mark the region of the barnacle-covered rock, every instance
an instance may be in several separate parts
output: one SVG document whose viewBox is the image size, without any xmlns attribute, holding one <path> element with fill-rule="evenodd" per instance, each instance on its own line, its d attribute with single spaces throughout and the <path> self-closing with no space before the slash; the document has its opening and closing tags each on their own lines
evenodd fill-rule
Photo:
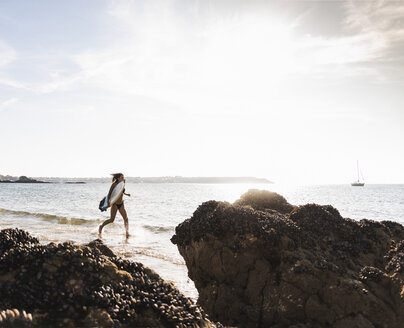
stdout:
<svg viewBox="0 0 404 328">
<path fill-rule="evenodd" d="M 26 313 L 24 309 L 21 311 L 15 308 L 13 309 L 0 310 L 0 327 L 11 328 L 31 328 L 33 327 L 32 318 L 32 314 L 28 313 Z"/>
<path fill-rule="evenodd" d="M 0 231 L 0 255 L 9 250 L 17 247 L 22 248 L 28 248 L 33 245 L 40 243 L 37 238 L 33 237 L 23 230 L 19 229 L 4 229 Z"/>
<path fill-rule="evenodd" d="M 274 210 L 281 213 L 290 213 L 294 209 L 293 205 L 289 204 L 285 198 L 277 193 L 264 190 L 251 189 L 240 197 L 233 205 L 247 206 L 251 206 L 254 210 Z"/>
<path fill-rule="evenodd" d="M 81 246 L 70 243 L 42 245 L 26 232 L 16 229 L 0 230 L 0 309 L 16 309 L 6 311 L 4 318 L 0 310 L 0 326 L 9 327 L 98 327 L 216 327 L 207 317 L 204 311 L 191 300 L 185 297 L 170 283 L 163 281 L 157 273 L 139 263 L 129 261 L 118 257 L 100 240 L 95 241 L 86 246 Z"/>
<path fill-rule="evenodd" d="M 224 324 L 245 327 L 401 327 L 404 320 L 403 268 L 404 264 L 404 227 L 398 223 L 385 221 L 381 222 L 366 220 L 356 221 L 342 217 L 338 210 L 329 205 L 323 206 L 312 204 L 296 207 L 289 204 L 282 196 L 264 191 L 250 191 L 233 204 L 223 202 L 209 201 L 198 207 L 191 218 L 177 226 L 172 242 L 176 244 L 187 265 L 189 274 L 199 292 L 198 302 L 212 318 Z"/>
</svg>

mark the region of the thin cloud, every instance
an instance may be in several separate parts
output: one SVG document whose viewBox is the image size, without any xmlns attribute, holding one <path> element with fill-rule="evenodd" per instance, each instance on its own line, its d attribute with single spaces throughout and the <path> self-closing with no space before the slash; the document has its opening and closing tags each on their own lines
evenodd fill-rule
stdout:
<svg viewBox="0 0 404 328">
<path fill-rule="evenodd" d="M 73 64 L 78 70 L 58 75 L 49 71 L 48 81 L 29 85 L 0 76 L 1 83 L 42 93 L 70 90 L 89 86 L 120 93 L 160 98 L 172 102 L 187 103 L 187 96 L 193 99 L 201 90 L 205 90 L 205 99 L 218 97 L 217 90 L 225 94 L 227 90 L 241 94 L 255 93 L 265 83 L 266 87 L 278 88 L 279 81 L 298 78 L 339 79 L 355 76 L 377 75 L 380 63 L 388 51 L 394 51 L 404 32 L 404 24 L 400 24 L 404 11 L 404 4 L 380 0 L 375 2 L 350 1 L 345 4 L 346 16 L 346 28 L 352 31 L 350 35 L 328 37 L 307 35 L 296 37 L 293 32 L 300 28 L 301 13 L 293 20 L 285 23 L 274 17 L 261 16 L 259 12 L 226 16 L 215 12 L 213 4 L 208 16 L 196 8 L 185 12 L 192 16 L 186 18 L 184 8 L 174 1 L 155 2 L 129 1 L 110 1 L 106 9 L 107 23 L 117 36 L 116 40 L 103 48 L 86 50 L 75 54 L 68 54 L 62 59 Z M 390 61 L 403 59 L 396 51 Z M 15 59 L 9 50 L 7 63 Z M 187 95 L 182 94 L 187 89 Z"/>
<path fill-rule="evenodd" d="M 10 79 L 4 71 L 4 70 L 7 66 L 17 60 L 17 52 L 8 44 L 4 41 L 0 39 L 0 85 L 3 85 L 15 88 L 24 88 L 24 87 L 20 82 L 16 81 L 11 78 Z"/>
<path fill-rule="evenodd" d="M 369 52 L 372 56 L 374 60 L 367 63 L 377 70 L 381 80 L 387 81 L 396 78 L 402 79 L 404 60 L 403 52 L 404 48 L 404 2 L 400 1 L 377 0 L 375 1 L 352 1 L 346 2 L 345 6 L 347 14 L 346 21 L 346 27 L 355 31 L 364 40 L 369 44 L 374 46 L 369 48 Z"/>
<path fill-rule="evenodd" d="M 350 27 L 357 28 L 363 33 L 375 32 L 380 33 L 387 39 L 395 40 L 404 34 L 404 2 L 400 1 L 374 0 L 376 1 L 351 1 L 346 2 L 345 6 L 347 11 L 347 17 L 346 22 Z"/>
<path fill-rule="evenodd" d="M 0 112 L 6 109 L 17 102 L 18 102 L 18 98 L 14 97 L 9 99 L 8 99 L 1 102 L 0 103 Z"/>
<path fill-rule="evenodd" d="M 0 41 L 0 68 L 5 66 L 9 64 L 14 61 L 17 57 L 17 54 L 15 50 L 9 45 L 5 42 L 1 40 Z"/>
</svg>

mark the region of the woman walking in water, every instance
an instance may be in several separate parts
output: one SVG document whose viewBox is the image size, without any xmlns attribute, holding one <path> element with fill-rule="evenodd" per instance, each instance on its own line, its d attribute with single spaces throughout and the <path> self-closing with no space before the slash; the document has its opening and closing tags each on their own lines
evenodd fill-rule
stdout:
<svg viewBox="0 0 404 328">
<path fill-rule="evenodd" d="M 125 188 L 122 194 L 111 207 L 110 218 L 102 223 L 99 227 L 99 235 L 101 235 L 103 227 L 108 224 L 114 222 L 118 209 L 123 219 L 126 232 L 126 237 L 129 237 L 129 226 L 127 214 L 124 206 L 123 195 L 130 196 L 132 195 L 125 193 Z M 108 201 L 108 205 L 110 205 L 110 198 L 113 190 L 119 182 L 125 181 L 123 173 L 116 173 L 111 175 L 113 176 L 112 181 L 113 182 L 111 186 L 107 197 Z"/>
</svg>

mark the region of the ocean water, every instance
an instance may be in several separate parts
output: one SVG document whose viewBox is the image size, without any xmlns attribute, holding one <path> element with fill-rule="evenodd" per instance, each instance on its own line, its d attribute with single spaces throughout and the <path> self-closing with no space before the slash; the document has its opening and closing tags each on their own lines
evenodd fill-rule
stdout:
<svg viewBox="0 0 404 328">
<path fill-rule="evenodd" d="M 216 200 L 233 202 L 250 189 L 264 189 L 277 192 L 282 195 L 293 205 L 300 205 L 314 203 L 333 206 L 339 210 L 342 216 L 358 220 L 365 218 L 378 221 L 391 220 L 404 224 L 404 185 L 367 185 L 363 187 L 353 187 L 347 185 L 297 186 L 270 184 L 251 185 L 247 184 L 142 184 L 126 183 L 126 191 L 132 197 L 124 197 L 125 205 L 128 214 L 131 236 L 126 240 L 123 221 L 118 212 L 115 222 L 104 228 L 102 239 L 118 256 L 143 263 L 156 271 L 162 278 L 172 281 L 186 296 L 196 299 L 198 295 L 193 283 L 188 277 L 186 266 L 176 247 L 170 240 L 178 224 L 189 218 L 200 204 L 209 200 Z M 98 226 L 109 217 L 109 210 L 101 213 L 98 208 L 99 202 L 109 190 L 109 183 L 70 184 L 0 184 L 0 228 L 18 228 L 26 230 L 39 239 L 42 243 L 72 241 L 81 245 L 98 238 Z"/>
</svg>

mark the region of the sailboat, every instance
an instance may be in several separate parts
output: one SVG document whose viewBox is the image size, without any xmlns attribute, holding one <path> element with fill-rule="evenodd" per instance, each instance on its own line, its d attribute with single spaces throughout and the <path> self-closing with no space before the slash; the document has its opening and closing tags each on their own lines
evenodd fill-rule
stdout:
<svg viewBox="0 0 404 328">
<path fill-rule="evenodd" d="M 358 177 L 357 181 L 351 183 L 351 186 L 359 186 L 363 187 L 365 183 L 364 182 L 363 175 L 362 177 L 362 181 L 360 181 L 359 174 L 360 170 L 359 172 L 359 165 L 357 160 L 357 177 Z"/>
</svg>

